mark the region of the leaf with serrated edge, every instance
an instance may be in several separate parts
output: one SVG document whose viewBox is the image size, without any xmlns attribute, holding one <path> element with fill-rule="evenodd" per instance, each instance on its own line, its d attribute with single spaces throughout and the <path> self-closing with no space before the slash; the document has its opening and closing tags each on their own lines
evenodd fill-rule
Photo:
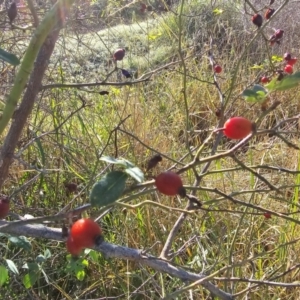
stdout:
<svg viewBox="0 0 300 300">
<path fill-rule="evenodd" d="M 116 201 L 122 194 L 125 188 L 125 183 L 127 178 L 127 174 L 121 171 L 112 171 L 104 176 L 101 180 L 95 183 L 92 189 L 90 196 L 90 201 L 93 206 L 97 206 L 99 207 L 107 205 L 112 203 Z"/>
</svg>

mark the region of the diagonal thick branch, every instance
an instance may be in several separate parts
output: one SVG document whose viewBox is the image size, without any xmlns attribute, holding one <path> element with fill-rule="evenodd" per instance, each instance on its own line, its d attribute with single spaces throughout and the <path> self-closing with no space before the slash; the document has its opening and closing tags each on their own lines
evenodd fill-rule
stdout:
<svg viewBox="0 0 300 300">
<path fill-rule="evenodd" d="M 42 79 L 55 46 L 55 44 L 58 38 L 59 30 L 56 30 L 49 34 L 42 46 L 40 50 L 35 63 L 34 68 L 29 80 L 28 85 L 19 108 L 15 111 L 15 115 L 12 123 L 4 142 L 0 155 L 0 191 L 8 175 L 9 168 L 13 160 L 14 152 L 23 129 L 26 123 L 26 121 L 32 110 L 36 97 L 40 90 Z"/>
<path fill-rule="evenodd" d="M 169 274 L 180 279 L 185 282 L 194 282 L 201 279 L 203 279 L 207 276 L 190 272 L 172 264 L 166 260 L 163 260 L 137 249 L 130 248 L 104 242 L 99 246 L 95 247 L 94 249 L 102 253 L 106 258 L 115 258 L 133 261 L 142 265 L 150 267 L 158 271 Z M 52 228 L 42 225 L 36 224 L 32 224 L 9 227 L 2 226 L 9 224 L 9 222 L 0 220 L 1 232 L 17 236 L 23 236 L 38 238 L 44 238 L 53 240 L 64 241 L 62 234 L 62 230 L 58 228 Z M 215 296 L 222 300 L 232 300 L 233 298 L 231 295 L 221 290 L 209 281 L 205 281 L 200 284 L 211 292 Z"/>
</svg>

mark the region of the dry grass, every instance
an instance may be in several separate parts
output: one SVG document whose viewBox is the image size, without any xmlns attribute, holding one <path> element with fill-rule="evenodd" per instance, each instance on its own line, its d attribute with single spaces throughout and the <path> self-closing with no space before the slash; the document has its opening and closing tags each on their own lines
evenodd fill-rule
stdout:
<svg viewBox="0 0 300 300">
<path fill-rule="evenodd" d="M 110 94 L 106 96 L 79 91 L 63 89 L 47 92 L 39 99 L 20 146 L 24 146 L 33 136 L 53 130 L 23 152 L 22 159 L 29 164 L 25 166 L 16 161 L 4 190 L 8 193 L 21 187 L 38 173 L 28 167 L 32 165 L 48 170 L 14 197 L 13 211 L 22 215 L 28 213 L 35 216 L 54 214 L 69 203 L 72 197 L 66 195 L 63 185 L 65 181 L 75 181 L 87 190 L 75 199 L 72 206 L 76 207 L 87 202 L 89 187 L 106 169 L 107 165 L 99 160 L 98 155 L 106 144 L 110 131 L 124 118 L 131 115 L 122 128 L 131 135 L 119 131 L 116 138 L 117 146 L 111 141 L 104 154 L 126 158 L 142 168 L 149 157 L 154 154 L 149 147 L 168 157 L 148 177 L 152 176 L 173 166 L 175 160 L 185 164 L 191 161 L 185 141 L 181 133 L 189 132 L 189 146 L 198 148 L 206 137 L 195 134 L 194 130 L 213 130 L 218 122 L 215 112 L 220 105 L 219 95 L 214 85 L 202 81 L 212 81 L 212 74 L 206 56 L 198 57 L 205 49 L 206 36 L 199 33 L 202 23 L 194 24 L 187 18 L 190 30 L 194 25 L 193 31 L 204 45 L 185 61 L 188 70 L 186 79 L 187 111 L 182 92 L 183 74 L 179 65 L 156 74 L 151 81 L 131 87 L 107 88 Z M 213 192 L 215 188 L 241 201 L 284 214 L 299 222 L 298 203 L 299 175 L 253 167 L 259 165 L 266 165 L 298 171 L 300 167 L 299 151 L 289 147 L 278 138 L 265 135 L 250 141 L 247 151 L 237 152 L 238 159 L 264 177 L 275 186 L 280 188 L 280 192 L 269 191 L 266 184 L 248 171 L 237 169 L 234 160 L 228 157 L 213 161 L 198 187 L 193 187 L 194 175 L 191 170 L 181 175 L 188 191 L 195 190 L 205 209 L 190 215 L 185 221 L 173 243 L 174 262 L 195 272 L 210 274 L 226 266 L 231 266 L 218 274 L 214 282 L 222 289 L 232 293 L 239 293 L 250 286 L 244 279 L 290 283 L 299 282 L 299 234 L 296 222 L 273 215 L 271 219 L 264 218 L 262 211 L 234 203 Z M 21 282 L 24 271 L 2 289 L 9 299 L 23 299 L 37 295 L 39 299 L 81 299 L 117 297 L 121 299 L 159 299 L 185 286 L 180 280 L 125 261 L 107 260 L 93 250 L 84 256 L 89 263 L 84 280 L 80 281 L 66 271 L 67 264 L 65 246 L 51 241 L 32 241 L 31 257 L 35 257 L 47 248 L 53 256 L 42 266 L 54 285 L 48 284 L 42 276 L 32 290 L 26 291 Z M 151 254 L 158 256 L 168 235 L 180 213 L 172 211 L 165 211 L 155 206 L 144 206 L 134 210 L 124 209 L 117 206 L 100 220 L 107 241 L 135 248 L 151 249 Z M 242 37 L 249 40 L 254 30 L 239 12 L 243 7 L 236 7 L 236 11 L 229 11 L 225 5 L 224 12 L 211 29 L 225 30 L 226 37 L 222 36 L 222 42 L 227 51 L 218 48 L 219 42 L 214 47 L 217 59 L 225 71 L 217 78 L 221 89 L 225 93 L 230 86 L 233 69 L 239 58 Z M 226 110 L 227 117 L 240 114 L 254 121 L 260 113 L 260 106 L 247 104 L 240 95 L 241 91 L 259 77 L 260 71 L 251 68 L 258 57 L 260 61 L 266 58 L 265 45 L 258 37 L 256 54 L 249 50 L 238 73 L 238 78 Z M 269 102 L 280 101 L 281 105 L 263 120 L 260 129 L 269 128 L 281 120 L 296 115 L 299 110 L 299 88 L 290 91 L 272 94 Z M 262 284 L 239 296 L 235 299 L 298 299 L 300 295 L 299 289 Z M 170 198 L 155 192 L 135 198 L 131 205 L 146 200 L 156 201 L 171 207 L 185 208 L 187 202 L 176 197 Z M 299 24 L 291 20 L 283 23 L 288 34 L 283 46 L 272 49 L 272 54 L 281 54 L 290 49 L 297 48 L 298 39 L 289 36 L 299 31 Z M 163 35 L 148 49 L 149 53 L 134 65 L 146 71 L 154 69 L 156 62 L 155 48 L 162 43 L 162 54 L 167 47 L 162 41 L 164 36 L 168 42 L 168 35 Z M 0 247 L 3 257 L 12 259 L 21 270 L 23 262 L 29 259 L 29 253 L 8 244 L 8 251 Z M 89 106 L 70 118 L 66 124 L 55 130 L 59 123 L 80 105 L 76 97 L 78 93 L 85 98 Z M 158 31 L 166 34 L 161 28 L 168 28 L 177 33 L 174 16 L 166 15 L 159 22 Z M 289 123 L 283 130 L 290 131 L 285 137 L 298 146 L 298 123 Z M 210 295 L 201 286 L 191 291 L 194 299 L 210 299 Z M 216 153 L 226 151 L 231 145 L 224 137 Z M 295 3 L 284 10 L 278 20 L 286 20 Z M 194 43 L 192 34 L 184 40 L 185 49 Z M 47 80 L 55 80 L 59 67 L 52 69 Z M 92 74 L 80 71 L 85 81 L 95 80 Z M 64 67 L 60 77 L 67 80 L 72 76 Z M 211 143 L 203 151 L 202 158 L 210 155 Z M 178 299 L 192 299 L 189 292 L 183 292 Z M 93 218 L 100 215 L 99 209 L 93 209 L 89 213 Z M 239 281 L 223 281 L 233 277 L 240 278 Z M 86 52 L 82 50 L 83 62 L 86 58 Z M 126 68 L 133 61 L 124 61 Z M 203 165 L 196 168 L 200 173 Z"/>
</svg>

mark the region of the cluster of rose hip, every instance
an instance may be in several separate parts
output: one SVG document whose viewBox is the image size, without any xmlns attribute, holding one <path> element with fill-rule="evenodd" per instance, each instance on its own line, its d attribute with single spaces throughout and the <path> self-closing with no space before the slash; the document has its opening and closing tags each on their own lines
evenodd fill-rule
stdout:
<svg viewBox="0 0 300 300">
<path fill-rule="evenodd" d="M 91 248 L 102 243 L 103 239 L 101 227 L 93 220 L 89 218 L 82 218 L 75 222 L 70 229 L 66 243 L 67 250 L 71 255 L 75 257 L 79 256 L 84 248 Z M 167 171 L 161 173 L 155 177 L 155 181 L 154 183 L 158 191 L 165 195 L 170 196 L 178 195 L 182 197 L 186 197 L 197 206 L 201 208 L 201 202 L 196 197 L 187 194 L 180 175 L 171 171 Z M 226 121 L 223 128 L 218 129 L 215 131 L 223 131 L 223 133 L 227 138 L 239 140 L 244 138 L 250 134 L 255 128 L 254 124 L 248 119 L 241 117 L 233 117 Z M 0 199 L 0 219 L 5 218 L 9 212 L 9 201 L 8 197 L 1 196 Z M 147 170 L 156 166 L 162 159 L 160 155 L 155 155 L 148 163 Z M 266 219 L 271 216 L 265 214 Z"/>
<path fill-rule="evenodd" d="M 286 64 L 283 70 L 277 70 L 276 73 L 278 75 L 277 79 L 280 80 L 284 77 L 284 73 L 288 74 L 292 74 L 294 71 L 293 67 L 296 62 L 297 62 L 297 58 L 292 56 L 290 53 L 285 53 L 283 57 L 283 59 Z M 283 36 L 284 32 L 282 29 L 275 29 L 275 33 L 271 35 L 269 39 L 270 44 L 272 47 L 275 43 L 280 44 L 281 40 Z M 262 26 L 263 22 L 263 18 L 261 14 L 257 13 L 253 15 L 251 19 L 253 23 L 254 24 L 259 28 Z M 266 11 L 264 15 L 265 19 L 269 20 L 275 11 L 275 9 L 269 7 Z M 271 81 L 270 77 L 264 76 L 262 77 L 261 78 L 261 82 L 265 84 Z M 275 1 L 271 0 L 270 5 L 274 3 L 274 2 Z"/>
<path fill-rule="evenodd" d="M 294 65 L 296 64 L 297 60 L 297 58 L 292 56 L 290 53 L 285 53 L 283 57 L 283 62 L 284 60 L 285 65 L 283 70 L 277 70 L 276 72 L 277 76 L 277 80 L 281 80 L 284 76 L 284 73 L 291 74 L 294 72 Z M 263 84 L 269 83 L 271 80 L 271 78 L 267 76 L 263 76 L 260 80 Z"/>
</svg>

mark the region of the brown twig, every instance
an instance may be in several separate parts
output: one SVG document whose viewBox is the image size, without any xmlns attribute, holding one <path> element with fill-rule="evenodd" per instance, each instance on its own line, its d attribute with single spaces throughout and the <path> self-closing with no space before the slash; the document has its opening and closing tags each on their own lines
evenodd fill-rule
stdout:
<svg viewBox="0 0 300 300">
<path fill-rule="evenodd" d="M 135 81 L 117 82 L 109 82 L 103 81 L 99 82 L 87 83 L 78 83 L 62 84 L 58 83 L 45 85 L 40 88 L 40 90 L 43 90 L 57 88 L 75 88 L 80 89 L 86 87 L 105 86 L 119 86 L 117 87 L 126 86 L 131 86 L 140 83 L 145 82 L 150 80 L 150 77 L 147 77 L 149 78 L 134 80 Z"/>
<path fill-rule="evenodd" d="M 248 171 L 258 178 L 263 182 L 272 190 L 277 190 L 275 191 L 279 192 L 278 188 L 276 187 L 272 184 L 270 182 L 257 172 L 252 169 L 251 168 L 247 166 L 242 162 L 233 154 L 232 153 L 231 157 L 243 170 L 247 170 Z"/>
<path fill-rule="evenodd" d="M 32 0 L 27 0 L 28 6 L 34 20 L 34 27 L 37 27 L 39 25 L 39 21 L 37 13 Z"/>
</svg>

